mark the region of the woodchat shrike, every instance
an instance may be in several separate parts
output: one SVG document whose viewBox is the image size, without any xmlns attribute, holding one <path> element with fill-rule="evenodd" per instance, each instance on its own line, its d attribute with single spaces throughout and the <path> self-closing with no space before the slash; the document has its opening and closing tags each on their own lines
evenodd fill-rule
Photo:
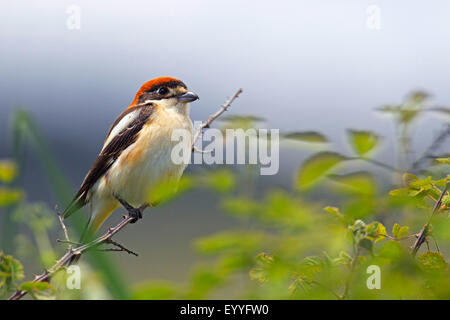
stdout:
<svg viewBox="0 0 450 320">
<path fill-rule="evenodd" d="M 172 141 L 171 137 L 174 130 L 181 129 L 186 130 L 191 138 L 182 142 L 188 144 L 187 148 L 191 150 L 193 131 L 193 125 L 189 115 L 189 103 L 199 99 L 196 94 L 188 91 L 187 86 L 180 80 L 170 77 L 159 77 L 143 84 L 129 107 L 119 115 L 110 128 L 100 153 L 85 178 L 79 190 L 63 214 L 64 219 L 89 203 L 90 218 L 84 235 L 93 235 L 110 215 L 122 203 L 130 213 L 135 212 L 137 219 L 141 217 L 141 209 L 157 203 L 158 199 L 151 199 L 152 190 L 162 183 L 169 182 L 178 182 L 186 166 L 184 163 L 176 164 L 171 158 L 172 147 L 180 141 Z"/>
</svg>

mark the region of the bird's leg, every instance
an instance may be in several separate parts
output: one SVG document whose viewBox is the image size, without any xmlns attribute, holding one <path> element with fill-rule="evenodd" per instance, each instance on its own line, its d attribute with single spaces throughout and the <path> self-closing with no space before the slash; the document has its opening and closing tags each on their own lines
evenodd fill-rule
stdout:
<svg viewBox="0 0 450 320">
<path fill-rule="evenodd" d="M 142 213 L 148 206 L 149 205 L 144 205 L 138 208 L 135 208 L 128 203 L 124 200 L 116 196 L 114 197 L 121 203 L 123 207 L 127 210 L 130 217 L 135 218 L 129 223 L 134 223 L 138 220 L 142 218 Z"/>
</svg>

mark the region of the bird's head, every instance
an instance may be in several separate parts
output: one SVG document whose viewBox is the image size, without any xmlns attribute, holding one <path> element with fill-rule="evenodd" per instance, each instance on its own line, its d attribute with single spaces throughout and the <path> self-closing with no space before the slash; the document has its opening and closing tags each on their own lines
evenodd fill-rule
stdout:
<svg viewBox="0 0 450 320">
<path fill-rule="evenodd" d="M 173 107 L 185 109 L 187 103 L 195 101 L 200 98 L 195 93 L 189 92 L 186 85 L 181 81 L 175 78 L 169 77 L 159 77 L 144 83 L 139 90 L 129 108 L 131 108 L 137 105 L 145 103 L 155 103 L 166 108 L 173 108 Z"/>
</svg>

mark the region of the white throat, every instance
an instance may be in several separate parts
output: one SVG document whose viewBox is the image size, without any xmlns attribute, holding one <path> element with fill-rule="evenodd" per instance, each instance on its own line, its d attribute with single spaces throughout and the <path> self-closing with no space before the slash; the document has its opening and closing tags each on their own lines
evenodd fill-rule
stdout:
<svg viewBox="0 0 450 320">
<path fill-rule="evenodd" d="M 190 107 L 189 103 L 183 102 L 179 102 L 177 98 L 169 98 L 171 99 L 151 100 L 146 100 L 145 103 L 154 103 L 166 109 L 169 109 L 174 110 L 179 113 L 185 116 L 189 116 L 190 108 Z"/>
</svg>

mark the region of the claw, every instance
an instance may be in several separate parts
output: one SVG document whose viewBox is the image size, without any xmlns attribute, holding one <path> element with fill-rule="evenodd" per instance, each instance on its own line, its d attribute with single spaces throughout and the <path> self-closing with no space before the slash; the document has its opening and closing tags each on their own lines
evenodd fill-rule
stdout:
<svg viewBox="0 0 450 320">
<path fill-rule="evenodd" d="M 133 220 L 129 223 L 134 223 L 140 219 L 142 218 L 142 213 L 141 209 L 137 209 L 133 208 L 134 209 L 129 210 L 129 216 L 133 218 Z"/>
<path fill-rule="evenodd" d="M 116 198 L 128 212 L 128 216 L 133 218 L 133 220 L 129 222 L 131 223 L 135 223 L 138 220 L 142 218 L 142 212 L 147 206 L 148 205 L 144 205 L 138 208 L 135 208 L 133 207 L 128 203 L 124 200 L 116 196 Z"/>
</svg>

